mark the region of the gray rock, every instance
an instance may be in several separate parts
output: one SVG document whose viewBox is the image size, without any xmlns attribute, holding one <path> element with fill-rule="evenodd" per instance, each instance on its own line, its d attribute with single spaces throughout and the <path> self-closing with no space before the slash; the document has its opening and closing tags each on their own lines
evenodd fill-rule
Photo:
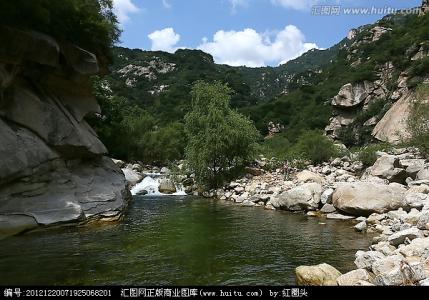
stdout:
<svg viewBox="0 0 429 300">
<path fill-rule="evenodd" d="M 306 170 L 304 170 L 296 174 L 297 181 L 300 183 L 305 183 L 312 182 L 316 183 L 323 184 L 324 180 L 323 177 L 313 172 Z"/>
<path fill-rule="evenodd" d="M 419 219 L 421 215 L 421 212 L 414 208 L 410 210 L 410 212 L 402 217 L 401 220 L 404 223 L 409 224 L 414 226 L 417 225 Z"/>
<path fill-rule="evenodd" d="M 407 281 L 403 273 L 401 268 L 403 264 L 403 257 L 399 255 L 389 256 L 375 261 L 372 266 L 372 270 L 375 275 L 375 282 L 377 285 L 390 286 L 397 286 L 402 285 Z"/>
<path fill-rule="evenodd" d="M 361 232 L 365 230 L 366 230 L 367 226 L 366 222 L 364 221 L 361 222 L 354 226 L 355 230 Z"/>
<path fill-rule="evenodd" d="M 390 243 L 386 241 L 381 241 L 376 244 L 374 244 L 370 246 L 370 250 L 379 252 L 386 256 L 392 255 L 393 253 L 396 249 L 394 246 L 390 245 Z"/>
<path fill-rule="evenodd" d="M 352 216 L 348 216 L 337 213 L 329 213 L 326 217 L 327 219 L 340 220 L 349 220 L 354 219 L 356 218 Z"/>
<path fill-rule="evenodd" d="M 143 177 L 143 176 L 129 167 L 122 169 L 123 174 L 124 172 L 125 178 L 130 185 L 133 186 L 142 181 Z"/>
<path fill-rule="evenodd" d="M 429 237 L 424 237 L 426 238 L 416 238 L 411 241 L 409 245 L 405 245 L 399 248 L 399 253 L 400 253 L 405 257 L 421 257 L 424 259 L 428 259 L 429 257 Z"/>
<path fill-rule="evenodd" d="M 390 155 L 381 156 L 376 162 L 372 168 L 370 175 L 386 179 L 390 182 L 396 182 L 401 183 L 405 182 L 407 175 L 405 170 L 400 167 L 400 162 L 398 157 Z"/>
<path fill-rule="evenodd" d="M 385 255 L 377 251 L 359 251 L 355 254 L 355 258 L 356 258 L 354 262 L 357 267 L 357 268 L 371 270 L 372 266 L 375 262 L 384 258 L 385 258 Z"/>
<path fill-rule="evenodd" d="M 356 183 L 340 183 L 333 195 L 333 205 L 339 210 L 353 215 L 362 216 L 367 216 L 373 213 L 383 213 L 388 211 L 397 209 L 406 205 L 405 198 L 406 189 L 399 185 L 394 184 L 388 185 L 382 185 L 363 182 Z"/>
<path fill-rule="evenodd" d="M 429 278 L 423 280 L 421 280 L 418 285 L 421 286 L 429 286 Z"/>
<path fill-rule="evenodd" d="M 427 211 L 422 211 L 422 212 L 417 222 L 417 228 L 421 230 L 429 230 L 429 210 L 425 210 Z"/>
<path fill-rule="evenodd" d="M 170 173 L 170 169 L 169 169 L 166 167 L 162 167 L 160 171 L 162 174 L 169 174 Z"/>
<path fill-rule="evenodd" d="M 362 281 L 367 282 L 371 284 L 372 283 L 374 279 L 372 275 L 365 269 L 357 269 L 342 275 L 341 276 L 337 278 L 337 284 L 340 286 L 353 286 L 362 285 Z"/>
<path fill-rule="evenodd" d="M 274 207 L 293 211 L 312 210 L 316 210 L 319 206 L 322 189 L 321 185 L 316 183 L 308 183 L 297 187 L 276 196 L 271 199 L 270 202 Z"/>
<path fill-rule="evenodd" d="M 364 83 L 351 84 L 351 83 L 344 85 L 340 90 L 337 96 L 334 97 L 331 104 L 336 107 L 345 108 L 349 108 L 354 107 L 364 102 L 367 97 L 368 97 L 370 92 L 373 88 L 372 84 L 366 80 Z"/>
<path fill-rule="evenodd" d="M 395 233 L 391 235 L 388 239 L 389 243 L 394 246 L 397 246 L 404 243 L 406 239 L 412 240 L 416 238 L 421 236 L 420 232 L 417 228 L 413 227 L 413 228 L 403 230 Z"/>
<path fill-rule="evenodd" d="M 323 213 L 327 214 L 335 212 L 336 210 L 334 206 L 330 204 L 325 204 L 321 209 L 320 211 Z"/>
<path fill-rule="evenodd" d="M 407 206 L 413 208 L 421 209 L 425 204 L 429 203 L 429 195 L 421 193 L 407 192 L 405 201 L 406 201 Z"/>
<path fill-rule="evenodd" d="M 329 188 L 322 193 L 321 198 L 321 203 L 324 204 L 331 204 L 332 202 L 332 196 L 334 192 L 334 189 L 330 188 Z"/>
<path fill-rule="evenodd" d="M 116 165 L 120 168 L 124 168 L 126 164 L 124 161 L 115 159 L 112 159 L 112 160 L 114 163 Z"/>
<path fill-rule="evenodd" d="M 429 168 L 427 167 L 423 169 L 418 172 L 416 176 L 416 180 L 418 181 L 425 180 L 429 180 Z"/>
<path fill-rule="evenodd" d="M 406 171 L 406 172 L 408 176 L 414 179 L 415 179 L 418 173 L 423 169 L 425 164 L 425 160 L 423 159 L 403 159 L 405 160 L 400 160 L 400 165 L 407 170 Z"/>
</svg>

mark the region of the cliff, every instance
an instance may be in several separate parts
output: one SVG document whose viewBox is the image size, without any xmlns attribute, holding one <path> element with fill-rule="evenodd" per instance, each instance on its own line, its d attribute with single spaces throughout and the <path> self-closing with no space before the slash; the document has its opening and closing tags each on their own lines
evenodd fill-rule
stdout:
<svg viewBox="0 0 429 300">
<path fill-rule="evenodd" d="M 92 96 L 90 76 L 99 72 L 99 66 L 95 55 L 74 45 L 54 40 L 49 36 L 34 31 L 22 31 L 7 27 L 0 27 L 0 110 L 0 237 L 44 226 L 64 224 L 78 224 L 98 220 L 110 221 L 120 219 L 130 197 L 123 174 L 119 168 L 106 156 L 106 148 L 85 120 L 85 116 L 92 113 L 100 113 L 99 105 Z"/>
</svg>

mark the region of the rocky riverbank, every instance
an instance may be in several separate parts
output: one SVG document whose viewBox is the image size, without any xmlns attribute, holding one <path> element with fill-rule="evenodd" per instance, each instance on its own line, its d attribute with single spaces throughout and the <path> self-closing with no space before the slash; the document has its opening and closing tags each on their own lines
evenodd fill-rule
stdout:
<svg viewBox="0 0 429 300">
<path fill-rule="evenodd" d="M 374 165 L 367 168 L 353 156 L 338 158 L 318 166 L 309 166 L 305 170 L 288 174 L 279 169 L 272 172 L 266 172 L 258 168 L 251 169 L 246 177 L 232 182 L 224 188 L 214 191 L 210 194 L 222 200 L 230 201 L 242 206 L 257 207 L 274 210 L 286 210 L 294 212 L 302 212 L 312 217 L 347 220 L 353 223 L 355 230 L 378 233 L 369 250 L 356 252 L 355 264 L 357 269 L 343 275 L 333 267 L 325 264 L 317 266 L 303 266 L 296 269 L 297 284 L 320 285 L 429 285 L 429 164 L 416 149 L 410 148 L 377 153 L 378 158 Z"/>
</svg>

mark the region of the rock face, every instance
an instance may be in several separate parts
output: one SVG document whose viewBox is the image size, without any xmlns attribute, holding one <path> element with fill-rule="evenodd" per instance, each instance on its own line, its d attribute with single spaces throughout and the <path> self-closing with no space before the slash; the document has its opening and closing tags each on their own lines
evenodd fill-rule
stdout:
<svg viewBox="0 0 429 300">
<path fill-rule="evenodd" d="M 337 285 L 337 279 L 342 275 L 339 271 L 333 267 L 325 263 L 315 266 L 303 266 L 297 267 L 295 271 L 296 275 L 296 284 L 304 286 L 333 286 Z"/>
<path fill-rule="evenodd" d="M 408 138 L 409 136 L 406 122 L 409 115 L 413 98 L 411 94 L 406 94 L 396 102 L 394 104 L 377 124 L 373 130 L 372 134 L 377 140 L 393 143 L 397 143 L 404 139 Z"/>
<path fill-rule="evenodd" d="M 333 204 L 337 209 L 350 214 L 360 216 L 367 216 L 373 213 L 383 213 L 388 211 L 397 209 L 406 205 L 405 196 L 406 192 L 405 188 L 397 184 L 385 185 L 363 182 L 356 183 L 344 183 L 339 185 L 333 195 Z"/>
<path fill-rule="evenodd" d="M 342 128 L 353 123 L 359 111 L 364 110 L 372 103 L 384 98 L 386 95 L 385 87 L 381 81 L 372 82 L 368 81 L 362 81 L 364 82 L 349 83 L 341 87 L 341 88 L 337 95 L 332 99 L 331 104 L 333 107 L 333 116 L 330 120 L 330 124 L 325 128 L 326 134 L 337 139 Z M 372 120 L 367 124 L 376 122 Z"/>
<path fill-rule="evenodd" d="M 64 43 L 60 44 L 49 36 L 35 32 L 27 32 L 4 27 L 0 28 L 0 116 L 0 237 L 31 229 L 39 225 L 53 225 L 67 223 L 80 223 L 96 220 L 111 220 L 120 218 L 128 203 L 129 194 L 123 173 L 110 159 L 104 156 L 107 150 L 85 120 L 85 116 L 92 113 L 100 113 L 99 105 L 91 94 L 91 82 L 89 76 L 99 71 L 97 60 L 94 55 L 78 47 Z"/>
</svg>

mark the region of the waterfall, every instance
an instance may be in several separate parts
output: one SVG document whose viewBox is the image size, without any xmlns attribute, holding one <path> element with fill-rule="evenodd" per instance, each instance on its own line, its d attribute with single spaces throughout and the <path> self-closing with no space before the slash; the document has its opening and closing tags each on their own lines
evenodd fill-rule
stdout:
<svg viewBox="0 0 429 300">
<path fill-rule="evenodd" d="M 187 195 L 184 190 L 183 186 L 180 184 L 175 184 L 176 188 L 176 192 L 172 194 L 166 194 L 159 192 L 160 181 L 168 177 L 167 175 L 159 173 L 146 173 L 144 178 L 141 182 L 134 186 L 131 190 L 132 195 L 136 195 L 141 194 L 145 191 L 148 192 L 144 195 L 149 196 L 185 196 Z"/>
</svg>

